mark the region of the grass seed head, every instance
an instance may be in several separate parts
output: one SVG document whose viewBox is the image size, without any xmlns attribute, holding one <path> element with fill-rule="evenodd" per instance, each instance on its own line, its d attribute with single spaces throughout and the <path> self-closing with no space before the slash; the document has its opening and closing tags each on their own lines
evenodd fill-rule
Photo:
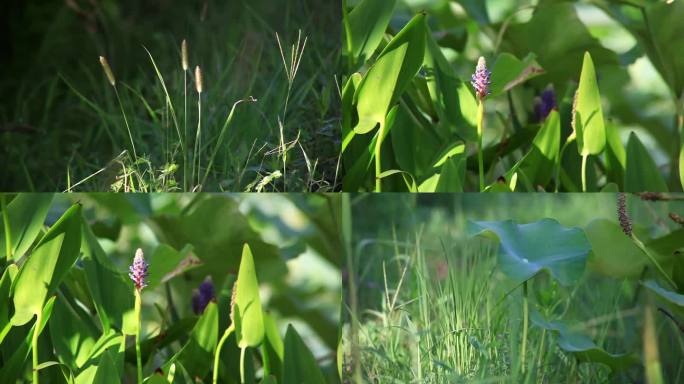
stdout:
<svg viewBox="0 0 684 384">
<path fill-rule="evenodd" d="M 617 212 L 620 225 L 623 231 L 627 236 L 632 237 L 632 226 L 631 221 L 627 213 L 626 206 L 626 195 L 623 193 L 618 193 L 617 198 Z"/>
<path fill-rule="evenodd" d="M 109 64 L 107 60 L 104 56 L 100 56 L 99 59 L 100 62 L 108 79 L 109 83 L 113 86 L 117 85 L 116 84 L 116 80 Z"/>
<path fill-rule="evenodd" d="M 196 88 L 197 92 L 201 94 L 203 90 L 203 81 L 202 72 L 199 66 L 196 66 L 195 71 L 195 78 Z"/>
<path fill-rule="evenodd" d="M 184 38 L 181 45 L 181 51 L 182 67 L 184 71 L 187 71 L 189 68 L 188 51 L 187 42 Z"/>
</svg>

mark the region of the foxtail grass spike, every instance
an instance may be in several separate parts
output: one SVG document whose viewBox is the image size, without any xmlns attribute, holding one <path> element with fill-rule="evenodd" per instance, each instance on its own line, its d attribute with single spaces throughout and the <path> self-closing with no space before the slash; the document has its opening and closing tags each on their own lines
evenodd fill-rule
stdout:
<svg viewBox="0 0 684 384">
<path fill-rule="evenodd" d="M 620 225 L 623 231 L 627 236 L 632 237 L 632 226 L 631 221 L 627 213 L 626 206 L 626 195 L 623 193 L 618 193 L 617 198 L 617 212 Z"/>
<path fill-rule="evenodd" d="M 109 64 L 107 60 L 104 56 L 99 56 L 99 60 L 102 66 L 110 84 L 114 87 L 116 86 L 116 80 Z"/>
<path fill-rule="evenodd" d="M 199 94 L 201 94 L 203 90 L 203 81 L 202 72 L 199 66 L 196 66 L 195 71 L 195 77 L 196 89 Z"/>
<path fill-rule="evenodd" d="M 187 42 L 184 38 L 181 45 L 181 51 L 182 67 L 184 71 L 187 71 L 189 68 L 188 51 Z"/>
<path fill-rule="evenodd" d="M 141 248 L 137 248 L 133 263 L 129 268 L 129 276 L 133 281 L 138 292 L 147 286 L 146 278 L 148 275 L 148 265 L 144 259 L 144 254 Z"/>
<path fill-rule="evenodd" d="M 480 57 L 478 61 L 475 73 L 471 76 L 471 84 L 475 89 L 477 96 L 480 100 L 484 99 L 490 92 L 489 87 L 491 83 L 490 79 L 491 77 L 491 72 L 487 69 L 485 57 Z"/>
</svg>

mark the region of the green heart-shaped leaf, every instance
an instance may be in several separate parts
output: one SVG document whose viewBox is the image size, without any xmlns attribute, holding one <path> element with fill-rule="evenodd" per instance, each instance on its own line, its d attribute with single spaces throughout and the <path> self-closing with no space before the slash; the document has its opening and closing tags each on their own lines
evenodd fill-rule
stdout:
<svg viewBox="0 0 684 384">
<path fill-rule="evenodd" d="M 560 119 L 557 111 L 553 110 L 548 116 L 532 142 L 532 147 L 528 153 L 506 175 L 506 180 L 511 180 L 514 173 L 518 172 L 524 176 L 527 183 L 532 191 L 537 186 L 546 186 L 551 178 L 559 160 L 560 140 Z"/>
<path fill-rule="evenodd" d="M 425 51 L 427 25 L 425 19 L 425 14 L 420 14 L 415 16 L 388 44 L 363 79 L 355 94 L 359 121 L 354 130 L 358 134 L 364 134 L 370 132 L 379 124 L 384 124 L 386 115 L 392 104 L 396 101 L 418 72 L 422 64 Z"/>
<path fill-rule="evenodd" d="M 89 226 L 84 222 L 81 248 L 83 255 L 82 260 L 88 286 L 104 332 L 115 326 L 125 334 L 130 335 L 134 334 L 137 327 L 137 322 L 134 317 L 134 294 L 119 294 L 130 290 L 130 281 L 128 277 L 119 271 L 103 250 Z M 124 323 L 124 318 L 132 320 Z"/>
<path fill-rule="evenodd" d="M 43 308 L 47 296 L 54 291 L 78 258 L 81 242 L 81 205 L 74 205 L 66 211 L 60 219 L 53 225 L 40 242 L 20 270 L 13 288 L 15 313 L 11 321 L 13 325 L 18 326 L 26 323 Z"/>
<path fill-rule="evenodd" d="M 215 302 L 210 302 L 190 333 L 190 339 L 177 354 L 167 361 L 162 370 L 165 372 L 169 371 L 171 364 L 176 364 L 183 367 L 191 377 L 203 377 L 208 373 L 212 366 L 214 353 L 218 342 L 218 310 Z"/>
<path fill-rule="evenodd" d="M 346 47 L 351 49 L 351 53 L 354 62 L 364 62 L 368 60 L 381 42 L 391 18 L 397 0 L 362 0 L 348 13 L 348 28 L 345 40 Z M 346 41 L 347 37 L 351 41 Z"/>
<path fill-rule="evenodd" d="M 653 192 L 667 192 L 668 188 L 663 178 L 654 161 L 647 150 L 634 132 L 631 131 L 627 147 L 626 168 L 625 173 L 624 188 L 625 192 L 642 192 L 646 191 Z"/>
<path fill-rule="evenodd" d="M 495 97 L 532 78 L 544 73 L 544 71 L 535 61 L 536 56 L 530 52 L 522 61 L 510 53 L 501 53 L 497 58 L 492 70 L 491 83 L 491 97 Z"/>
<path fill-rule="evenodd" d="M 262 341 L 264 337 L 264 324 L 263 315 L 259 293 L 259 286 L 256 275 L 253 257 L 249 245 L 245 244 L 243 248 L 242 257 L 236 283 L 236 288 L 234 308 L 234 313 L 237 318 L 236 323 L 236 335 L 239 348 L 253 347 L 258 346 Z"/>
<path fill-rule="evenodd" d="M 11 248 L 13 259 L 17 260 L 27 251 L 39 234 L 46 217 L 53 198 L 53 194 L 31 193 L 24 193 L 16 196 L 7 206 L 7 214 L 9 223 Z M 6 257 L 5 224 L 1 215 L 0 218 L 0 258 Z"/>
<path fill-rule="evenodd" d="M 459 78 L 452 66 L 448 62 L 441 49 L 430 33 L 428 33 L 426 50 L 424 60 L 424 68 L 427 84 L 432 102 L 439 119 L 438 126 L 443 126 L 440 133 L 445 136 L 452 133 L 456 134 L 465 140 L 473 141 L 477 139 L 476 127 L 478 104 L 468 85 Z"/>
<path fill-rule="evenodd" d="M 111 353 L 108 349 L 101 356 L 93 382 L 99 384 L 117 384 L 121 383 L 119 375 L 118 370 L 114 362 L 114 358 L 112 357 Z"/>
<path fill-rule="evenodd" d="M 284 349 L 284 358 L 282 384 L 299 384 L 303 383 L 320 384 L 325 384 L 326 382 L 317 362 L 313 355 L 301 338 L 292 325 L 288 325 L 285 338 Z"/>
<path fill-rule="evenodd" d="M 468 232 L 470 236 L 483 235 L 494 235 L 501 243 L 498 260 L 498 266 L 507 276 L 519 284 L 528 280 L 543 270 L 548 271 L 553 278 L 563 285 L 567 286 L 577 281 L 583 274 L 585 267 L 586 259 L 591 247 L 583 231 L 578 228 L 566 228 L 554 219 L 545 218 L 539 221 L 527 224 L 518 224 L 511 220 L 492 222 L 468 222 Z"/>
<path fill-rule="evenodd" d="M 589 53 L 585 52 L 581 75 L 576 97 L 576 104 L 574 121 L 579 153 L 584 156 L 589 155 L 596 155 L 602 152 L 605 146 L 606 140 L 605 126 L 604 121 L 599 91 L 593 62 Z"/>
<path fill-rule="evenodd" d="M 264 356 L 264 368 L 266 371 L 266 361 L 268 361 L 268 373 L 278 377 L 282 377 L 282 367 L 284 355 L 284 348 L 283 341 L 279 333 L 277 326 L 273 317 L 266 313 L 264 313 L 264 322 L 265 332 L 264 349 L 267 356 Z"/>
<path fill-rule="evenodd" d="M 616 223 L 606 219 L 598 219 L 591 222 L 586 229 L 586 233 L 592 248 L 592 252 L 588 260 L 588 267 L 592 270 L 605 275 L 619 279 L 626 278 L 638 278 L 644 268 L 649 262 L 643 253 L 630 238 L 625 235 L 620 226 Z"/>
</svg>

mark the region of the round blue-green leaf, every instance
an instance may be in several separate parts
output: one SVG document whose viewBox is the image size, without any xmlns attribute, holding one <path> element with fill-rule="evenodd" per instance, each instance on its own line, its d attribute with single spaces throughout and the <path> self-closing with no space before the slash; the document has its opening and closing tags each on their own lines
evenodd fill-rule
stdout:
<svg viewBox="0 0 684 384">
<path fill-rule="evenodd" d="M 684 322 L 684 295 L 675 292 L 664 288 L 659 285 L 656 281 L 652 280 L 647 281 L 642 284 L 651 291 L 666 305 L 670 312 L 676 315 Z"/>
<path fill-rule="evenodd" d="M 510 278 L 519 284 L 531 278 L 544 269 L 561 284 L 567 286 L 577 281 L 584 273 L 587 256 L 592 247 L 581 229 L 564 227 L 556 220 L 546 218 L 539 221 L 527 224 L 518 224 L 511 220 L 492 222 L 468 222 L 468 232 L 471 236 L 482 235 L 493 237 L 499 240 L 500 246 L 498 261 L 499 268 Z"/>
<path fill-rule="evenodd" d="M 563 350 L 574 355 L 581 362 L 599 363 L 607 365 L 613 371 L 619 371 L 627 369 L 640 362 L 639 356 L 634 353 L 613 354 L 608 352 L 594 343 L 591 338 L 581 333 L 571 330 L 569 326 L 562 322 L 556 322 L 546 321 L 537 311 L 533 311 L 531 315 L 531 321 L 535 325 L 558 334 L 557 342 L 559 347 Z"/>
</svg>

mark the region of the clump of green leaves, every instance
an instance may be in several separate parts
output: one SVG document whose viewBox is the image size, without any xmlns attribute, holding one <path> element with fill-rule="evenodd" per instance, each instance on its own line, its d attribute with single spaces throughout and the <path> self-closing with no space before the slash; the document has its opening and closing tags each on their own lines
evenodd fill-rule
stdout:
<svg viewBox="0 0 684 384">
<path fill-rule="evenodd" d="M 283 337 L 276 315 L 262 305 L 257 272 L 272 284 L 276 282 L 273 276 L 283 274 L 284 263 L 271 245 L 265 243 L 249 228 L 239 212 L 218 208 L 228 202 L 223 198 L 200 199 L 194 204 L 203 205 L 232 223 L 238 234 L 212 236 L 207 244 L 193 238 L 180 250 L 169 244 L 161 244 L 144 257 L 139 248 L 128 275 L 111 255 L 111 242 L 95 235 L 105 233 L 112 238 L 110 230 L 92 224 L 92 217 L 81 204 L 73 204 L 58 217 L 46 220 L 48 208 L 53 207 L 53 195 L 21 194 L 6 202 L 8 196 L 2 194 L 2 247 L 0 291 L 0 372 L 6 380 L 14 382 L 105 382 L 117 383 L 133 381 L 158 383 L 221 382 L 252 383 L 257 382 L 295 384 L 305 382 L 325 384 L 338 382 L 338 376 L 327 369 L 327 376 L 294 325 L 289 325 Z M 197 315 L 190 311 L 190 296 L 182 294 L 194 274 L 203 270 L 222 283 L 222 292 Z M 103 205 L 124 207 L 126 201 L 101 195 Z M 206 251 L 217 247 L 211 241 L 218 241 L 223 245 L 217 258 Z M 288 304 L 288 317 L 299 317 Z M 128 220 L 137 220 L 134 211 L 128 211 Z M 236 278 L 228 272 L 234 267 L 239 271 Z M 325 321 L 319 318 L 316 327 L 326 327 Z M 232 301 L 228 288 L 236 286 Z M 81 199 L 91 204 L 90 196 L 82 195 Z M 158 224 L 173 219 L 165 215 Z M 231 256 L 241 249 L 242 257 Z M 203 220 L 208 220 L 210 214 L 202 213 Z M 286 285 L 277 283 L 285 291 Z"/>
<path fill-rule="evenodd" d="M 626 111 L 620 90 L 605 87 L 624 87 L 624 79 L 610 72 L 624 74 L 626 65 L 620 66 L 617 54 L 603 47 L 582 22 L 571 2 L 541 2 L 537 6 L 508 9 L 503 23 L 490 21 L 485 3 L 458 2 L 464 8 L 465 18 L 455 15 L 434 4 L 431 13 L 421 12 L 403 25 L 397 1 L 362 0 L 344 11 L 344 44 L 348 76 L 342 90 L 344 191 L 363 191 L 461 192 L 466 191 L 577 191 L 622 190 L 630 192 L 679 190 L 684 184 L 679 182 L 680 143 L 684 138 L 682 129 L 684 97 L 679 82 L 684 72 L 664 47 L 674 42 L 675 27 L 669 27 L 670 14 L 684 13 L 684 4 L 659 2 L 621 5 L 600 1 L 595 3 L 628 27 L 640 43 L 632 51 L 639 56 L 645 55 L 652 61 L 673 91 L 675 127 L 656 127 L 638 112 Z M 475 71 L 475 62 L 464 46 L 477 45 L 481 36 L 494 42 L 493 52 L 490 44 L 482 44 L 483 53 L 493 63 L 488 103 L 498 107 L 483 110 L 483 100 L 462 77 Z M 533 113 L 535 96 L 542 94 L 549 84 L 557 93 L 558 104 L 549 108 L 553 112 L 540 118 Z M 621 138 L 622 125 L 641 125 L 659 141 L 660 147 L 647 146 L 643 132 L 631 132 L 625 144 Z M 670 161 L 663 168 L 654 160 L 660 151 L 666 152 Z M 515 21 L 517 13 L 532 8 L 531 20 Z M 614 100 L 606 110 L 606 93 Z"/>
</svg>

